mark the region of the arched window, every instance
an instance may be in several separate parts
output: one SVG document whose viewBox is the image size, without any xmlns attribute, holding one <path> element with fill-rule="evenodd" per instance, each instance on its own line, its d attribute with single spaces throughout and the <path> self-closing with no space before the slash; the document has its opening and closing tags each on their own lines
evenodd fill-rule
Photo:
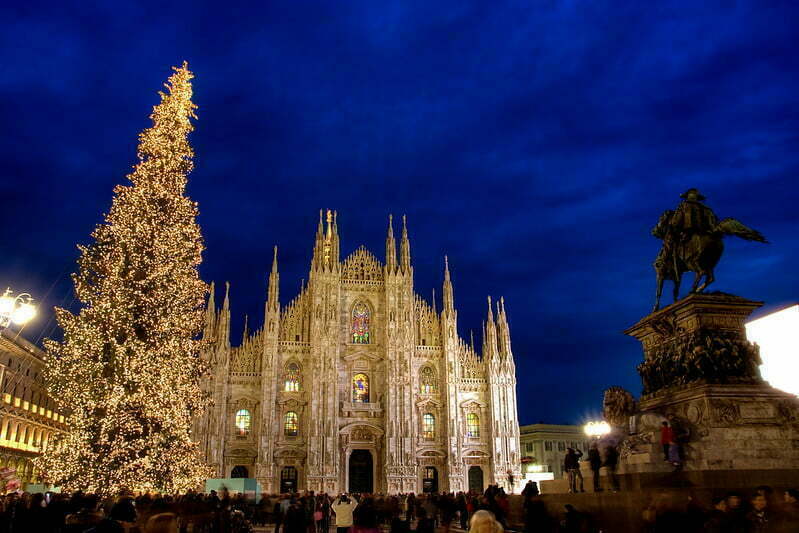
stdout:
<svg viewBox="0 0 799 533">
<path fill-rule="evenodd" d="M 369 379 L 367 375 L 363 373 L 358 373 L 353 376 L 352 383 L 352 401 L 354 402 L 369 403 Z"/>
<path fill-rule="evenodd" d="M 297 436 L 299 431 L 298 417 L 297 413 L 293 411 L 290 411 L 285 414 L 284 421 L 284 432 L 285 436 L 291 436 L 289 437 Z"/>
<path fill-rule="evenodd" d="M 422 431 L 424 439 L 431 440 L 435 438 L 435 418 L 433 414 L 429 413 L 425 413 L 423 416 L 423 426 Z"/>
<path fill-rule="evenodd" d="M 295 361 L 286 366 L 286 369 L 284 379 L 285 383 L 284 387 L 284 391 L 289 392 L 298 392 L 300 389 L 300 370 L 299 366 Z"/>
<path fill-rule="evenodd" d="M 352 313 L 352 329 L 351 327 L 352 341 L 355 344 L 370 344 L 370 332 L 369 328 L 370 324 L 370 314 L 367 306 L 363 303 L 359 303 L 354 306 Z"/>
<path fill-rule="evenodd" d="M 246 409 L 241 409 L 236 412 L 235 417 L 235 425 L 237 429 L 237 433 L 243 436 L 249 434 L 251 427 L 251 412 Z"/>
<path fill-rule="evenodd" d="M 466 418 L 467 424 L 467 436 L 476 438 L 480 436 L 479 417 L 476 413 L 468 413 Z"/>
<path fill-rule="evenodd" d="M 437 381 L 435 373 L 432 367 L 428 366 L 423 366 L 420 371 L 420 392 L 423 394 L 432 394 L 437 392 Z"/>
</svg>

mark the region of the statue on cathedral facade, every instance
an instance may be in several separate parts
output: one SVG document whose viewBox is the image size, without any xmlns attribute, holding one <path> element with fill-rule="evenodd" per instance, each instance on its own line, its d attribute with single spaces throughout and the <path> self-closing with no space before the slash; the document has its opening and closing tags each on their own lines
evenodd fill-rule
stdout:
<svg viewBox="0 0 799 533">
<path fill-rule="evenodd" d="M 712 209 L 704 204 L 705 197 L 694 187 L 681 195 L 682 201 L 675 210 L 666 210 L 660 217 L 657 224 L 652 230 L 651 234 L 664 242 L 654 264 L 657 277 L 656 301 L 653 309 L 658 311 L 664 280 L 671 280 L 674 284 L 674 301 L 678 300 L 682 275 L 687 272 L 694 272 L 695 276 L 690 293 L 702 293 L 714 280 L 714 270 L 723 253 L 723 236 L 732 235 L 748 240 L 766 243 L 768 242 L 761 233 L 746 226 L 734 218 L 726 218 L 719 221 Z"/>
</svg>

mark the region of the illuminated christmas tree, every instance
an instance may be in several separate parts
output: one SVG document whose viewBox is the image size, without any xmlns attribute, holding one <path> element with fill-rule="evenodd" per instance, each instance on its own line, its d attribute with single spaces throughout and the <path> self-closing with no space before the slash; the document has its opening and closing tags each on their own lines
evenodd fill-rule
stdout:
<svg viewBox="0 0 799 533">
<path fill-rule="evenodd" d="M 180 492 L 197 487 L 210 473 L 189 433 L 191 421 L 207 402 L 198 384 L 205 367 L 200 359 L 198 335 L 203 324 L 203 307 L 207 286 L 197 275 L 204 243 L 196 219 L 198 206 L 185 195 L 187 176 L 193 167 L 193 151 L 188 142 L 196 107 L 192 102 L 191 74 L 185 62 L 169 79 L 152 114 L 152 126 L 139 134 L 138 163 L 128 178 L 132 184 L 116 186 L 110 211 L 92 234 L 94 242 L 80 248 L 79 272 L 73 276 L 77 298 L 84 304 L 78 315 L 57 308 L 57 320 L 64 333 L 62 342 L 47 341 L 49 391 L 68 415 L 69 431 L 52 442 L 37 463 L 47 481 L 65 488 L 112 494 L 122 489 Z"/>
</svg>

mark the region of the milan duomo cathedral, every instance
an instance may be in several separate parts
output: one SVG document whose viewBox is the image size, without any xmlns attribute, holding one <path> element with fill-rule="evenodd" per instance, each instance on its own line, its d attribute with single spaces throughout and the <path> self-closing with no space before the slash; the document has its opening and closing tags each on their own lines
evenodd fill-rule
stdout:
<svg viewBox="0 0 799 533">
<path fill-rule="evenodd" d="M 212 286 L 204 337 L 210 341 L 204 355 L 212 369 L 204 384 L 215 403 L 193 427 L 208 461 L 221 477 L 255 477 L 264 491 L 426 492 L 482 490 L 490 483 L 509 489 L 521 479 L 515 369 L 504 301 L 488 302 L 481 355 L 458 335 L 458 317 L 448 263 L 445 258 L 441 311 L 415 293 L 409 240 L 404 217 L 398 255 L 390 217 L 383 264 L 363 246 L 341 262 L 335 213 L 328 211 L 325 225 L 320 214 L 307 286 L 285 306 L 280 305 L 277 248 L 269 277 L 264 326 L 251 334 L 246 328 L 241 346 L 230 346 L 230 306 L 227 288 L 221 309 L 216 308 Z"/>
</svg>

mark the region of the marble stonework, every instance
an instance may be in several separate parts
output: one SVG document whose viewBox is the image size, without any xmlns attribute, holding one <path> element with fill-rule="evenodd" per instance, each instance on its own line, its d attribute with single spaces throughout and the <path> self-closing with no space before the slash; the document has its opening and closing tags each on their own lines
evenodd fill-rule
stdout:
<svg viewBox="0 0 799 533">
<path fill-rule="evenodd" d="M 434 472 L 438 490 L 459 491 L 477 483 L 481 490 L 491 482 L 507 487 L 521 479 L 515 369 L 504 300 L 488 307 L 481 353 L 457 334 L 458 320 L 449 268 L 445 265 L 441 311 L 415 293 L 409 241 L 404 219 L 401 238 L 396 240 L 389 222 L 384 264 L 362 246 L 341 262 L 336 216 L 328 211 L 326 225 L 320 213 L 308 281 L 292 301 L 280 305 L 277 249 L 269 281 L 264 324 L 254 332 L 246 331 L 238 347 L 230 344 L 230 307 L 228 293 L 220 310 L 210 298 L 204 336 L 208 343 L 204 356 L 212 371 L 203 384 L 215 403 L 193 426 L 208 461 L 221 477 L 244 474 L 257 479 L 265 491 L 279 491 L 286 472 L 298 473 L 293 489 L 334 492 L 350 490 L 351 457 L 363 464 L 365 449 L 373 464 L 373 490 L 377 492 L 422 491 Z M 249 413 L 246 432 L 237 424 L 236 413 Z M 296 413 L 296 432 L 285 424 Z"/>
</svg>

